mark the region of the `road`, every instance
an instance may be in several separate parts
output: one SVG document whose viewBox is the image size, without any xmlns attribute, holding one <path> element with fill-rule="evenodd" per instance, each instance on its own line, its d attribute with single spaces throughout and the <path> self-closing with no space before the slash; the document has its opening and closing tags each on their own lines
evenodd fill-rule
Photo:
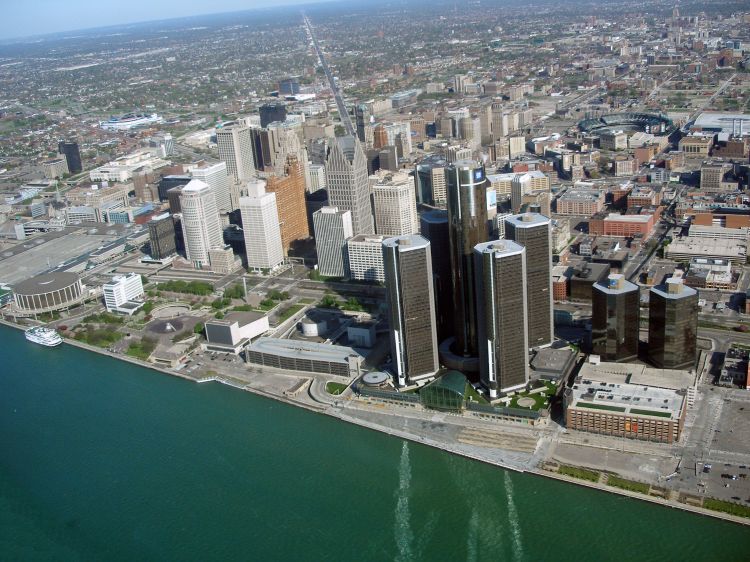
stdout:
<svg viewBox="0 0 750 562">
<path fill-rule="evenodd" d="M 308 17 L 305 14 L 303 17 L 309 34 L 320 61 L 330 85 L 330 87 L 337 105 L 341 121 L 346 130 L 348 135 L 355 136 L 355 131 L 341 93 L 336 84 L 333 76 L 327 63 L 324 55 L 315 36 L 312 26 Z"/>
</svg>

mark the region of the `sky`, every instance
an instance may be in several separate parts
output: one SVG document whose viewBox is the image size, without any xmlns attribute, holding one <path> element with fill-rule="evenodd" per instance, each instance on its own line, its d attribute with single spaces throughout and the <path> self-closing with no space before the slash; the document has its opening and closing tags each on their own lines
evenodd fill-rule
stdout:
<svg viewBox="0 0 750 562">
<path fill-rule="evenodd" d="M 272 5 L 277 6 L 281 4 L 301 4 L 312 0 L 111 0 L 0 0 L 0 39 L 5 39 L 115 25 L 213 13 L 237 11 Z"/>
</svg>

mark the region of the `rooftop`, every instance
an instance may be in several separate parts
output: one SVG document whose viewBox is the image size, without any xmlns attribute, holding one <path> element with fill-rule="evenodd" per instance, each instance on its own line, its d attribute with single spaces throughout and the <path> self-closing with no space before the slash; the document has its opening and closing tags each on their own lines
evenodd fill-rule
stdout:
<svg viewBox="0 0 750 562">
<path fill-rule="evenodd" d="M 247 350 L 299 359 L 347 363 L 350 357 L 363 358 L 358 352 L 350 347 L 311 342 L 261 337 L 251 344 Z"/>
</svg>

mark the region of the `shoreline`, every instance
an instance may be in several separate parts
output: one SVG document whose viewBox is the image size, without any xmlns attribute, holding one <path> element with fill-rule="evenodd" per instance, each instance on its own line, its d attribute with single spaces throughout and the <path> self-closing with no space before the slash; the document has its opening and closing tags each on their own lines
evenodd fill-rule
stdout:
<svg viewBox="0 0 750 562">
<path fill-rule="evenodd" d="M 736 524 L 750 526 L 750 519 L 688 504 L 579 479 L 536 467 L 528 471 L 504 464 L 494 459 L 486 458 L 456 448 L 444 443 L 348 416 L 333 405 L 316 407 L 282 394 L 274 394 L 246 384 L 242 386 L 231 382 L 218 375 L 199 379 L 186 375 L 174 370 L 166 368 L 125 355 L 113 353 L 104 349 L 64 337 L 64 342 L 79 349 L 92 352 L 141 367 L 198 384 L 206 382 L 215 382 L 268 399 L 272 399 L 290 406 L 304 409 L 313 413 L 322 414 L 353 425 L 437 449 L 506 470 L 550 479 L 632 499 L 644 501 L 664 507 L 685 511 L 693 514 L 706 516 Z M 23 331 L 25 327 L 0 317 L 0 324 L 15 329 Z M 305 384 L 309 389 L 311 381 Z"/>
</svg>

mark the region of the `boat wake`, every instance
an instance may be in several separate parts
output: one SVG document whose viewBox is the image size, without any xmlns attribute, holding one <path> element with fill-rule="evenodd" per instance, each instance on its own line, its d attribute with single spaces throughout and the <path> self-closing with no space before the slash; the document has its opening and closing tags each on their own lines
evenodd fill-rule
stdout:
<svg viewBox="0 0 750 562">
<path fill-rule="evenodd" d="M 414 537 L 410 522 L 411 516 L 410 512 L 409 499 L 411 476 L 411 469 L 408 445 L 407 441 L 403 442 L 399 468 L 399 486 L 397 492 L 397 499 L 395 515 L 395 539 L 398 550 L 398 554 L 396 558 L 396 562 L 406 562 L 414 559 L 413 552 L 413 541 Z"/>
<path fill-rule="evenodd" d="M 518 514 L 513 495 L 513 485 L 509 472 L 505 470 L 504 481 L 506 494 L 508 514 L 514 548 L 513 553 L 514 560 L 519 561 L 523 559 L 523 549 L 522 538 Z"/>
</svg>

